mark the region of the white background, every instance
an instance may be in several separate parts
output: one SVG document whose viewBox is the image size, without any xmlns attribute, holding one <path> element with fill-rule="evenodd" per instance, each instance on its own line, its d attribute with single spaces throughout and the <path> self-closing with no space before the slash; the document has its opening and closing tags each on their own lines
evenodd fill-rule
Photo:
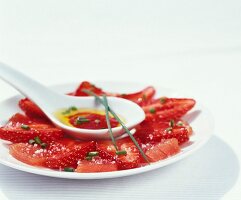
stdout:
<svg viewBox="0 0 241 200">
<path fill-rule="evenodd" d="M 241 153 L 241 130 L 240 126 L 241 112 L 241 0 L 156 0 L 140 1 L 124 0 L 120 1 L 90 0 L 86 1 L 76 0 L 69 1 L 57 0 L 44 0 L 40 1 L 28 0 L 0 0 L 0 60 L 11 65 L 47 85 L 65 82 L 85 80 L 121 80 L 147 82 L 187 92 L 207 105 L 213 113 L 216 123 L 215 135 L 208 144 L 191 157 L 170 166 L 144 174 L 130 177 L 106 180 L 90 181 L 74 181 L 43 177 L 22 172 L 0 165 L 0 199 L 7 199 L 11 200 L 20 199 L 126 199 L 183 199 L 241 199 L 241 177 L 240 173 Z M 0 102 L 17 92 L 5 83 L 0 80 Z"/>
</svg>

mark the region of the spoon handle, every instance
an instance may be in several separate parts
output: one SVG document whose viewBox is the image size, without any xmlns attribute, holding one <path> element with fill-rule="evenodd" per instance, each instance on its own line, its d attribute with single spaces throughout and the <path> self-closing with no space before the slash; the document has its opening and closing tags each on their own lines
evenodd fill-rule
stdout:
<svg viewBox="0 0 241 200">
<path fill-rule="evenodd" d="M 3 63 L 0 62 L 0 78 L 7 82 L 25 96 L 32 100 L 34 102 L 41 107 L 45 105 L 47 100 L 50 103 L 55 102 L 58 97 L 60 95 L 42 85 L 36 81 L 27 76 L 20 72 Z"/>
</svg>

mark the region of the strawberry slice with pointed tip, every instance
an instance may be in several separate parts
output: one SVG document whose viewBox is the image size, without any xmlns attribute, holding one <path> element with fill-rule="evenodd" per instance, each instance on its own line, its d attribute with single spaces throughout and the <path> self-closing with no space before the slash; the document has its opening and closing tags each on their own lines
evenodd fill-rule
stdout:
<svg viewBox="0 0 241 200">
<path fill-rule="evenodd" d="M 96 94 L 96 95 L 100 95 L 105 94 L 102 90 L 102 89 L 97 87 L 93 84 L 87 81 L 83 81 L 79 86 L 74 93 L 75 96 L 90 96 L 84 92 L 83 93 L 83 89 L 89 90 Z"/>
<path fill-rule="evenodd" d="M 155 99 L 157 100 L 152 101 L 152 103 L 148 105 L 143 107 L 143 109 L 145 112 L 147 116 L 152 116 L 159 120 L 163 120 L 178 119 L 182 117 L 183 116 L 194 107 L 195 103 L 196 103 L 194 99 L 187 99 L 179 98 L 181 99 L 175 98 L 168 98 L 164 97 L 166 98 Z"/>
<path fill-rule="evenodd" d="M 49 121 L 45 114 L 44 113 L 37 105 L 27 98 L 23 99 L 22 98 L 19 102 L 19 106 L 24 112 L 28 117 L 32 118 L 36 119 L 35 118 L 41 121 Z"/>
<path fill-rule="evenodd" d="M 12 127 L 8 125 L 0 128 L 0 139 L 6 140 L 10 141 L 14 143 L 28 142 L 31 139 L 33 139 L 38 136 L 41 140 L 42 142 L 47 143 L 62 138 L 64 134 L 62 130 L 51 125 L 43 124 L 34 124 L 24 125 L 18 124 L 18 126 L 12 126 Z"/>
<path fill-rule="evenodd" d="M 2 139 L 10 141 L 14 143 L 28 142 L 31 139 L 33 139 L 38 136 L 41 140 L 42 142 L 47 143 L 48 143 L 54 140 L 57 140 L 64 137 L 63 136 L 64 134 L 62 130 L 50 124 L 45 123 L 45 124 L 37 122 L 36 121 L 29 118 L 29 117 L 19 113 L 17 113 L 11 117 L 5 126 L 1 127 L 0 128 L 0 139 Z"/>
<path fill-rule="evenodd" d="M 43 124 L 54 125 L 49 121 L 44 120 L 37 118 L 31 118 L 27 116 L 20 113 L 17 113 L 15 114 L 10 118 L 5 126 L 16 127 L 17 127 L 23 124 L 27 125 L 32 124 Z"/>
<path fill-rule="evenodd" d="M 22 162 L 33 166 L 44 166 L 46 161 L 47 154 L 47 150 L 46 149 L 42 149 L 39 145 L 31 145 L 27 143 L 17 143 L 9 146 L 9 152 L 13 157 Z"/>
<path fill-rule="evenodd" d="M 120 94 L 116 96 L 119 97 L 135 102 L 133 103 L 136 103 L 141 106 L 144 106 L 148 104 L 152 101 L 153 96 L 154 96 L 156 91 L 155 91 L 154 87 L 150 86 L 140 91 L 135 93 L 125 94 Z"/>
<path fill-rule="evenodd" d="M 162 160 L 170 156 L 172 156 L 180 152 L 180 147 L 179 147 L 177 139 L 173 138 L 171 139 L 164 140 L 161 142 L 156 143 L 152 144 L 147 144 L 146 146 L 147 149 L 145 153 L 151 162 L 155 162 L 161 160 Z"/>
<path fill-rule="evenodd" d="M 76 168 L 77 166 L 78 161 L 81 160 L 85 159 L 86 156 L 88 152 L 95 151 L 96 149 L 96 142 L 92 141 L 88 142 L 77 142 L 72 145 L 68 146 L 55 145 L 54 143 L 50 145 L 51 150 L 49 150 L 49 153 L 45 163 L 47 167 L 54 169 L 62 169 L 66 167 L 71 167 Z"/>
<path fill-rule="evenodd" d="M 75 171 L 75 172 L 82 173 L 93 173 L 104 172 L 117 171 L 118 169 L 118 167 L 115 161 L 111 161 L 107 159 L 103 159 L 99 157 L 93 157 L 91 161 L 83 160 L 82 160 L 78 162 L 78 166 Z"/>
<path fill-rule="evenodd" d="M 17 113 L 13 115 L 8 121 L 6 125 L 7 126 L 12 127 L 21 126 L 23 124 L 28 125 L 33 123 L 33 121 L 28 117 L 20 113 Z"/>
</svg>

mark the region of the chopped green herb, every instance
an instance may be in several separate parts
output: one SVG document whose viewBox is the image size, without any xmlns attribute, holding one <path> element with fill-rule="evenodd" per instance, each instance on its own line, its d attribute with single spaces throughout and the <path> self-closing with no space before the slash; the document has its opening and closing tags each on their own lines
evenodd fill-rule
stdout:
<svg viewBox="0 0 241 200">
<path fill-rule="evenodd" d="M 161 103 L 165 103 L 167 99 L 166 97 L 161 97 L 160 100 Z"/>
<path fill-rule="evenodd" d="M 67 114 L 70 114 L 71 111 L 76 111 L 77 109 L 77 107 L 73 106 L 70 107 L 63 112 L 61 113 L 65 115 Z"/>
<path fill-rule="evenodd" d="M 21 128 L 25 130 L 29 130 L 31 128 L 27 125 L 23 124 L 22 126 L 21 124 Z"/>
<path fill-rule="evenodd" d="M 69 109 L 72 111 L 76 111 L 77 109 L 77 107 L 73 106 L 72 105 Z"/>
<path fill-rule="evenodd" d="M 76 124 L 78 125 L 84 123 L 85 122 L 89 122 L 90 120 L 84 117 L 78 117 L 76 120 Z"/>
<path fill-rule="evenodd" d="M 70 110 L 65 110 L 65 111 L 61 113 L 64 115 L 70 114 Z"/>
<path fill-rule="evenodd" d="M 41 139 L 37 136 L 37 137 L 34 138 L 35 143 L 41 145 L 42 143 Z"/>
<path fill-rule="evenodd" d="M 47 143 L 43 143 L 39 137 L 40 136 L 38 136 L 33 139 L 31 139 L 27 142 L 32 145 L 37 144 L 41 146 L 43 148 L 45 148 L 49 145 Z"/>
<path fill-rule="evenodd" d="M 76 170 L 74 168 L 70 167 L 65 167 L 64 170 L 66 172 L 74 172 Z"/>
<path fill-rule="evenodd" d="M 90 157 L 97 156 L 99 155 L 99 152 L 95 151 L 94 152 L 90 152 L 86 155 Z"/>
<path fill-rule="evenodd" d="M 156 112 L 155 108 L 150 108 L 149 112 L 152 114 L 154 114 Z"/>
<path fill-rule="evenodd" d="M 171 128 L 172 127 L 173 128 L 175 124 L 175 121 L 174 120 L 170 120 L 169 124 Z"/>
<path fill-rule="evenodd" d="M 120 95 L 123 97 L 125 97 L 127 95 L 124 93 Z"/>
<path fill-rule="evenodd" d="M 46 144 L 48 143 L 41 143 L 41 145 L 40 146 L 45 149 L 48 145 Z"/>
<path fill-rule="evenodd" d="M 128 153 L 124 150 L 120 150 L 122 151 L 116 151 L 116 155 L 126 155 Z"/>
<path fill-rule="evenodd" d="M 172 131 L 172 127 L 170 127 L 166 129 L 167 132 Z"/>
<path fill-rule="evenodd" d="M 33 139 L 31 139 L 27 142 L 32 145 L 35 144 L 35 140 Z"/>
<path fill-rule="evenodd" d="M 92 156 L 87 156 L 85 159 L 89 161 L 92 160 Z"/>
<path fill-rule="evenodd" d="M 179 126 L 183 126 L 184 125 L 183 122 L 180 121 L 175 125 Z"/>
</svg>

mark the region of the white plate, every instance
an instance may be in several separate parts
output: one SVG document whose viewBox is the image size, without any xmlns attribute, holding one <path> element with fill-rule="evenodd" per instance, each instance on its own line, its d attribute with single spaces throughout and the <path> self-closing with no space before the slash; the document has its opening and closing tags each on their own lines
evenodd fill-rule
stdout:
<svg viewBox="0 0 241 200">
<path fill-rule="evenodd" d="M 181 152 L 176 155 L 169 158 L 152 164 L 148 166 L 143 167 L 134 169 L 118 171 L 114 172 L 92 173 L 76 173 L 64 172 L 56 171 L 44 168 L 34 167 L 23 163 L 13 158 L 8 152 L 7 142 L 0 139 L 0 163 L 13 168 L 23 171 L 36 174 L 48 176 L 61 178 L 76 179 L 99 179 L 119 177 L 132 175 L 141 173 L 153 170 L 170 164 L 178 161 L 193 153 L 205 143 L 207 142 L 213 132 L 214 128 L 214 121 L 210 112 L 197 101 L 197 103 L 193 110 L 188 113 L 184 118 L 191 123 L 194 131 L 194 134 L 186 145 L 182 147 Z M 96 84 L 104 89 L 104 90 L 112 92 L 118 92 L 122 93 L 133 92 L 143 89 L 147 85 L 139 83 L 115 82 L 96 82 Z M 23 97 L 19 95 L 8 99 L 0 103 L 0 125 L 3 125 L 14 113 L 22 111 L 18 107 L 18 101 Z M 189 97 L 185 95 L 181 95 L 176 91 L 160 87 L 156 87 L 157 91 L 156 97 L 162 96 L 173 97 Z M 74 90 L 79 84 L 64 84 L 52 87 L 61 93 L 66 93 Z"/>
</svg>

